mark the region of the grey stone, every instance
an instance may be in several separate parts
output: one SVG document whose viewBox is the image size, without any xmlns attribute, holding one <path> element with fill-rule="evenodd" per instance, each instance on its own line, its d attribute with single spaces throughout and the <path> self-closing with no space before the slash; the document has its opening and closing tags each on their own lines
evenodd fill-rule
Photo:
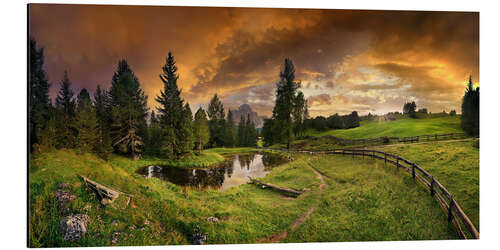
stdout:
<svg viewBox="0 0 500 250">
<path fill-rule="evenodd" d="M 89 222 L 90 224 L 90 219 L 88 215 L 84 214 L 71 214 L 66 216 L 61 219 L 59 224 L 61 233 L 64 235 L 63 240 L 66 241 L 72 241 L 79 240 L 87 231 L 86 227 Z"/>
<path fill-rule="evenodd" d="M 198 245 L 205 244 L 205 243 L 207 239 L 208 233 L 202 233 L 200 230 L 200 229 L 199 225 L 197 225 L 194 231 L 193 238 L 193 244 Z"/>
<path fill-rule="evenodd" d="M 219 221 L 220 220 L 216 217 L 209 217 L 205 219 L 207 220 L 205 221 L 213 223 L 218 223 Z"/>
</svg>

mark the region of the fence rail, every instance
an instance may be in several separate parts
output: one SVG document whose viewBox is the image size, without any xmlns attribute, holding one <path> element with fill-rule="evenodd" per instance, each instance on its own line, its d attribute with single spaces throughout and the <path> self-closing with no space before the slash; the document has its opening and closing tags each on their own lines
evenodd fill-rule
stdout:
<svg viewBox="0 0 500 250">
<path fill-rule="evenodd" d="M 346 139 L 329 135 L 323 136 L 321 138 L 329 139 L 341 144 L 348 145 L 366 144 L 385 143 L 389 144 L 390 143 L 404 143 L 411 142 L 411 143 L 423 141 L 434 141 L 448 139 L 456 139 L 469 137 L 464 133 L 448 133 L 446 134 L 431 134 L 414 136 L 402 137 L 379 137 L 375 138 L 355 139 Z M 314 139 L 314 138 L 318 139 L 318 137 L 306 136 L 305 139 L 310 138 Z"/>
<path fill-rule="evenodd" d="M 283 151 L 293 153 L 322 154 L 336 154 L 369 157 L 375 159 L 384 160 L 385 163 L 390 163 L 399 168 L 403 169 L 407 172 L 412 175 L 413 179 L 424 185 L 429 191 L 431 196 L 437 199 L 441 206 L 447 214 L 448 218 L 448 222 L 454 226 L 460 238 L 464 239 L 468 238 L 462 229 L 461 223 L 465 228 L 473 239 L 479 239 L 479 233 L 473 224 L 449 191 L 432 175 L 416 164 L 397 155 L 376 150 L 364 149 L 343 149 L 321 150 L 298 150 L 292 151 L 280 149 L 269 149 L 272 150 Z"/>
</svg>

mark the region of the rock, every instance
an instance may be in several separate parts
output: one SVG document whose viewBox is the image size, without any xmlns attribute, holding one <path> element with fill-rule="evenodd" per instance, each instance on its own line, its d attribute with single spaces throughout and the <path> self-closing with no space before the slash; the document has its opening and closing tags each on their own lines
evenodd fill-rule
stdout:
<svg viewBox="0 0 500 250">
<path fill-rule="evenodd" d="M 219 219 L 215 217 L 209 217 L 205 219 L 207 220 L 205 221 L 213 223 L 218 223 L 219 221 Z"/>
<path fill-rule="evenodd" d="M 69 184 L 67 183 L 59 183 L 57 184 L 58 188 L 62 189 L 66 189 L 69 188 Z"/>
<path fill-rule="evenodd" d="M 208 233 L 204 233 L 200 232 L 200 228 L 199 225 L 197 225 L 194 231 L 193 238 L 193 244 L 198 245 L 200 245 L 205 243 L 208 235 Z"/>
<path fill-rule="evenodd" d="M 60 189 L 56 191 L 56 197 L 59 210 L 59 212 L 60 214 L 65 215 L 70 214 L 71 211 L 69 207 L 69 202 L 73 201 L 72 200 L 76 199 L 76 196 L 68 192 L 67 192 Z"/>
<path fill-rule="evenodd" d="M 64 235 L 63 240 L 66 241 L 73 241 L 78 240 L 87 232 L 86 227 L 89 222 L 90 224 L 90 219 L 88 215 L 84 214 L 71 214 L 66 216 L 61 219 L 59 224 L 61 233 Z"/>
<path fill-rule="evenodd" d="M 119 232 L 114 232 L 112 238 L 112 244 L 114 244 L 118 243 L 119 238 L 121 233 Z"/>
</svg>

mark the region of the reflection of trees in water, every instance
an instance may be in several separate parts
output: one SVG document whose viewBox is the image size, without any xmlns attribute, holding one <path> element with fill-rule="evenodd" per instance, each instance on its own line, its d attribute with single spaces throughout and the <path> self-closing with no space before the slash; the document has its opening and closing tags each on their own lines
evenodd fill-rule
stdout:
<svg viewBox="0 0 500 250">
<path fill-rule="evenodd" d="M 234 168 L 236 160 L 239 162 L 241 170 L 245 169 L 249 170 L 257 154 L 247 154 L 233 157 L 225 161 L 215 168 L 205 169 L 189 169 L 167 166 L 144 167 L 136 171 L 146 177 L 153 177 L 179 185 L 184 186 L 192 186 L 202 188 L 212 187 L 213 188 L 220 188 L 225 180 L 225 174 L 227 174 L 227 178 L 231 178 L 234 172 Z M 265 171 L 270 171 L 275 166 L 287 161 L 283 158 L 274 154 L 263 153 L 261 159 Z"/>
<path fill-rule="evenodd" d="M 246 168 L 248 170 L 250 170 L 250 167 L 253 160 L 255 156 L 255 154 L 250 154 L 246 155 L 239 155 L 238 159 L 240 164 L 241 169 Z"/>
<path fill-rule="evenodd" d="M 287 161 L 283 158 L 279 156 L 267 153 L 264 153 L 262 159 L 265 171 L 270 171 L 274 166 L 279 165 L 286 162 Z"/>
</svg>

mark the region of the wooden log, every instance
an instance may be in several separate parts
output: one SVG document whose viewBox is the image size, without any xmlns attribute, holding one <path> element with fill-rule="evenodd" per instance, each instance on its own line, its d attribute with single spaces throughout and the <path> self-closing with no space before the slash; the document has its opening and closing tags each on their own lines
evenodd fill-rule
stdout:
<svg viewBox="0 0 500 250">
<path fill-rule="evenodd" d="M 87 187 L 93 190 L 103 199 L 107 199 L 112 202 L 121 194 L 123 194 L 129 197 L 133 197 L 133 195 L 127 194 L 123 192 L 116 190 L 115 190 L 91 180 L 84 176 L 80 176 L 84 182 L 86 186 Z"/>
<path fill-rule="evenodd" d="M 269 188 L 282 192 L 296 196 L 298 196 L 304 193 L 304 191 L 299 191 L 294 189 L 288 188 L 279 187 L 271 184 L 264 183 L 256 179 L 249 176 L 248 175 L 249 180 L 253 183 L 256 184 Z"/>
</svg>

